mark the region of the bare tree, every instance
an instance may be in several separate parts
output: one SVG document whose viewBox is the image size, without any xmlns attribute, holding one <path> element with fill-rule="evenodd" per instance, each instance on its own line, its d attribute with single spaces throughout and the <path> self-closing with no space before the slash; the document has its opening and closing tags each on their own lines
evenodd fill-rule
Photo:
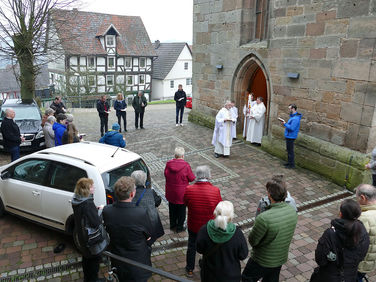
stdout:
<svg viewBox="0 0 376 282">
<path fill-rule="evenodd" d="M 15 74 L 20 83 L 21 93 L 21 97 L 24 102 L 31 102 L 35 94 L 35 78 L 39 71 L 42 64 L 45 64 L 64 53 L 59 51 L 61 48 L 61 40 L 66 40 L 59 37 L 54 33 L 58 28 L 58 21 L 53 29 L 50 28 L 49 19 L 50 14 L 56 9 L 72 8 L 73 4 L 78 4 L 78 0 L 0 0 L 0 55 L 11 59 L 12 65 L 19 64 L 19 74 Z M 52 55 L 48 50 L 53 50 Z"/>
</svg>

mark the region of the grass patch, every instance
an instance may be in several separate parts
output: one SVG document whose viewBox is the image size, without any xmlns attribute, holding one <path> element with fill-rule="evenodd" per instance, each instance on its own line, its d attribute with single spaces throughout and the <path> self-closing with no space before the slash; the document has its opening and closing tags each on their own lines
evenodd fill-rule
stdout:
<svg viewBox="0 0 376 282">
<path fill-rule="evenodd" d="M 152 101 L 147 104 L 170 104 L 175 103 L 175 100 L 171 99 L 169 100 L 164 100 Z"/>
</svg>

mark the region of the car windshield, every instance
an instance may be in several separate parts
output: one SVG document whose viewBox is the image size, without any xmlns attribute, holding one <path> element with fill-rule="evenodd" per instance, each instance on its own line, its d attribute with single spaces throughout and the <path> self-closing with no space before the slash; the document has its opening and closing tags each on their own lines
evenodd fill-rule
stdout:
<svg viewBox="0 0 376 282">
<path fill-rule="evenodd" d="M 1 109 L 1 116 L 0 120 L 2 120 L 5 116 L 5 110 L 9 108 L 12 108 L 15 112 L 15 121 L 20 120 L 40 120 L 41 118 L 40 113 L 37 107 L 28 106 L 24 107 L 9 107 L 3 106 Z"/>
<path fill-rule="evenodd" d="M 129 176 L 131 175 L 133 171 L 140 170 L 144 171 L 147 175 L 147 181 L 146 186 L 148 187 L 150 184 L 150 177 L 147 166 L 146 165 L 142 159 L 138 159 L 138 160 L 115 169 L 107 172 L 102 173 L 102 178 L 104 182 L 106 188 L 110 190 L 111 191 L 115 191 L 113 190 L 115 182 L 121 177 L 124 176 Z"/>
</svg>

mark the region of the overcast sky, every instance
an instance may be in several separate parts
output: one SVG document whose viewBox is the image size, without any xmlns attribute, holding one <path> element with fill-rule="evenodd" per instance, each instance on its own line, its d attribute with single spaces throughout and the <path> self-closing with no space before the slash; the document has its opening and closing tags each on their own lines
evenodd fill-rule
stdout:
<svg viewBox="0 0 376 282">
<path fill-rule="evenodd" d="M 78 10 L 121 15 L 136 16 L 141 17 L 147 31 L 152 42 L 158 39 L 162 42 L 185 42 L 192 43 L 193 7 L 193 0 L 82 0 L 85 4 L 77 9 L 80 9 Z"/>
</svg>

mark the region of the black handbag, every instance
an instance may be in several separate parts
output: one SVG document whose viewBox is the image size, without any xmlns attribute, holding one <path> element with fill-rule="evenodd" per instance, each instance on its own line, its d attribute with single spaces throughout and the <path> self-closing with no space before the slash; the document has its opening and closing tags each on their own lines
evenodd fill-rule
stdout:
<svg viewBox="0 0 376 282">
<path fill-rule="evenodd" d="M 327 255 L 328 261 L 329 262 L 335 263 L 339 271 L 341 281 L 345 281 L 344 276 L 344 262 L 343 247 L 339 241 L 335 232 L 334 226 L 329 229 L 331 230 L 329 233 L 329 238 L 332 247 L 330 251 Z M 311 276 L 310 281 L 311 282 L 320 282 L 322 281 L 320 273 L 320 266 L 319 266 L 314 269 L 314 270 Z"/>
<path fill-rule="evenodd" d="M 84 228 L 87 240 L 86 246 L 88 249 L 91 255 L 95 256 L 100 254 L 108 247 L 110 240 L 109 236 L 105 229 L 104 225 L 101 223 L 97 228 L 93 228 L 89 226 L 86 224 L 86 220 L 82 220 L 84 221 Z"/>
</svg>

